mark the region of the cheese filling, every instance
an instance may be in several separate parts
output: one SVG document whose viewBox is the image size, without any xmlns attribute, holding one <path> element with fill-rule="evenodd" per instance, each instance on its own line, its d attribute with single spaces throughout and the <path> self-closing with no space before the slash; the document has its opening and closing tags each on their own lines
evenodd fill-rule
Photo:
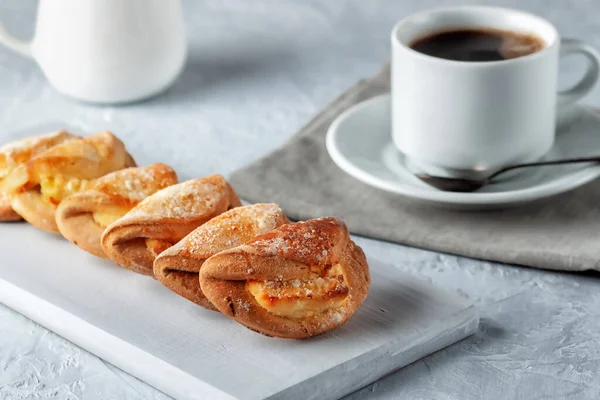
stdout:
<svg viewBox="0 0 600 400">
<path fill-rule="evenodd" d="M 348 294 L 348 288 L 345 282 L 340 264 L 335 264 L 321 276 L 317 274 L 307 280 L 296 279 L 283 281 L 248 281 L 245 286 L 261 307 L 278 316 L 296 318 L 303 318 L 312 316 L 342 305 Z"/>
<path fill-rule="evenodd" d="M 129 208 L 116 207 L 94 212 L 92 215 L 94 220 L 100 227 L 105 228 L 126 214 L 129 210 Z"/>
<path fill-rule="evenodd" d="M 146 239 L 145 241 L 148 251 L 155 257 L 156 257 L 161 253 L 171 247 L 173 247 L 171 243 L 167 241 L 159 239 Z"/>
<path fill-rule="evenodd" d="M 75 178 L 67 178 L 60 176 L 50 176 L 42 175 L 40 178 L 40 191 L 44 199 L 48 202 L 56 206 L 65 198 L 73 194 L 87 189 L 91 182 L 87 180 Z"/>
</svg>

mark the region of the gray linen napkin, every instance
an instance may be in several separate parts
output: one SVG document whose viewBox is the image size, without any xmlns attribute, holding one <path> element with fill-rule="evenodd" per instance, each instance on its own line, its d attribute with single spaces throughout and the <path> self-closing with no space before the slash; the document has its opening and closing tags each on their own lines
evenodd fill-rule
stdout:
<svg viewBox="0 0 600 400">
<path fill-rule="evenodd" d="M 232 175 L 231 182 L 241 197 L 252 202 L 278 202 L 290 218 L 299 220 L 332 215 L 344 220 L 352 233 L 421 248 L 487 260 L 549 269 L 578 271 L 591 269 L 600 270 L 600 180 L 571 192 L 515 208 L 495 211 L 466 212 L 437 208 L 373 188 L 347 175 L 332 162 L 325 148 L 325 135 L 330 124 L 339 114 L 358 102 L 389 91 L 389 65 L 385 67 L 371 79 L 361 81 L 338 98 L 304 127 L 281 148 Z"/>
</svg>

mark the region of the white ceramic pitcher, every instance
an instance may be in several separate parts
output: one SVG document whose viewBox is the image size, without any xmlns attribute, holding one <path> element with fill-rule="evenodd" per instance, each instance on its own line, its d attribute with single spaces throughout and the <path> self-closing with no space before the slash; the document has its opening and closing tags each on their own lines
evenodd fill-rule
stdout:
<svg viewBox="0 0 600 400">
<path fill-rule="evenodd" d="M 153 95 L 165 89 L 174 82 L 184 66 L 187 53 L 187 48 L 180 0 L 39 0 L 35 35 L 30 43 L 10 36 L 0 25 L 0 42 L 15 51 L 36 60 L 50 83 L 61 93 L 83 101 L 103 103 L 115 103 L 136 101 Z"/>
</svg>

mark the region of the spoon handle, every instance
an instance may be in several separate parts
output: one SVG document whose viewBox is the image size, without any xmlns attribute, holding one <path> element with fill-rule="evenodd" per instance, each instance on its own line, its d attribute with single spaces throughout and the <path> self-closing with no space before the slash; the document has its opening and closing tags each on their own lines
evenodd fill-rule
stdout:
<svg viewBox="0 0 600 400">
<path fill-rule="evenodd" d="M 528 163 L 519 164 L 502 168 L 491 175 L 486 179 L 490 180 L 505 172 L 516 169 L 521 168 L 543 166 L 553 165 L 570 164 L 590 162 L 600 162 L 600 156 L 590 156 L 590 157 L 568 158 L 570 159 L 553 160 L 543 161 Z"/>
</svg>

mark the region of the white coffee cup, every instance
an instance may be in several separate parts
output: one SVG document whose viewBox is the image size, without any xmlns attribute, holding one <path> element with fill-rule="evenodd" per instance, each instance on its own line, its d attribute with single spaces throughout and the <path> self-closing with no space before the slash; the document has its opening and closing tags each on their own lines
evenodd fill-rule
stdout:
<svg viewBox="0 0 600 400">
<path fill-rule="evenodd" d="M 34 37 L 31 43 L 12 37 L 0 25 L 0 42 L 18 53 L 35 59 L 50 83 L 60 92 L 68 96 L 88 102 L 113 103 L 136 101 L 153 95 L 167 88 L 177 77 L 183 68 L 187 53 L 187 47 L 180 0 L 40 0 L 37 13 L 37 23 Z"/>
<path fill-rule="evenodd" d="M 551 148 L 554 142 L 557 106 L 576 101 L 589 92 L 599 78 L 600 55 L 591 46 L 575 40 L 561 40 L 555 28 L 544 19 L 521 11 L 491 7 L 463 6 L 422 12 L 408 17 L 397 23 L 392 32 L 392 89 L 392 135 L 395 145 L 409 160 L 410 167 L 434 174 L 444 173 L 449 176 L 468 176 L 473 171 L 492 170 L 516 163 L 539 159 Z M 469 62 L 448 60 L 419 53 L 410 47 L 416 40 L 437 32 L 462 28 L 488 28 L 532 34 L 545 41 L 545 47 L 535 53 L 514 59 L 484 62 Z M 576 53 L 583 55 L 588 61 L 588 68 L 582 79 L 570 89 L 557 93 L 558 65 L 560 56 Z"/>
</svg>

